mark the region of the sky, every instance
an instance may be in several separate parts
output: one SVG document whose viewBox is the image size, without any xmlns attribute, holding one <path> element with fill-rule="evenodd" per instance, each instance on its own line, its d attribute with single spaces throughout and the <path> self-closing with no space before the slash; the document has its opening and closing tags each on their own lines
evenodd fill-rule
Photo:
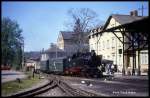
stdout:
<svg viewBox="0 0 150 98">
<path fill-rule="evenodd" d="M 114 14 L 125 14 L 129 15 L 130 11 L 139 9 L 143 5 L 145 9 L 144 12 L 144 16 L 148 16 L 149 14 L 148 8 L 149 10 L 148 2 L 134 2 L 119 2 L 115 1 L 111 2 L 72 2 L 39 2 L 16 2 L 18 1 L 12 2 L 4 2 L 3 0 L 2 5 L 2 17 L 8 17 L 13 20 L 18 22 L 17 23 L 21 26 L 19 27 L 23 30 L 22 35 L 24 38 L 24 50 L 27 51 L 41 51 L 44 47 L 44 49 L 48 49 L 50 45 L 50 43 L 55 43 L 57 42 L 57 38 L 60 31 L 63 31 L 70 30 L 64 25 L 69 22 L 70 18 L 67 13 L 68 10 L 72 8 L 89 8 L 97 13 L 98 15 L 99 20 L 103 21 L 105 22 L 109 16 L 109 15 Z M 141 10 L 138 10 L 139 15 L 141 15 Z"/>
</svg>

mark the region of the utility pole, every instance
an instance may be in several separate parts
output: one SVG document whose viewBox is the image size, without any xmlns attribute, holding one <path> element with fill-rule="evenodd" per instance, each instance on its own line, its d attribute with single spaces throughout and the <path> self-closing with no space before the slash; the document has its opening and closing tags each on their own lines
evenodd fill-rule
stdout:
<svg viewBox="0 0 150 98">
<path fill-rule="evenodd" d="M 24 39 L 23 42 L 22 49 L 23 47 L 22 52 L 22 68 L 21 66 L 22 70 L 23 71 L 25 63 L 24 60 Z"/>
<path fill-rule="evenodd" d="M 118 57 L 118 51 L 117 53 L 118 49 L 117 44 L 117 38 L 116 41 L 116 65 L 118 65 L 117 62 L 117 58 L 118 60 L 117 55 Z"/>
<path fill-rule="evenodd" d="M 142 11 L 142 17 L 143 15 L 143 11 L 144 9 L 142 4 L 141 13 Z"/>
<path fill-rule="evenodd" d="M 57 44 L 56 46 L 56 60 L 57 58 Z"/>
<path fill-rule="evenodd" d="M 141 5 L 143 6 L 137 10 L 141 10 L 141 13 L 143 17 L 144 9 L 148 9 L 143 7 L 145 6 Z"/>
</svg>

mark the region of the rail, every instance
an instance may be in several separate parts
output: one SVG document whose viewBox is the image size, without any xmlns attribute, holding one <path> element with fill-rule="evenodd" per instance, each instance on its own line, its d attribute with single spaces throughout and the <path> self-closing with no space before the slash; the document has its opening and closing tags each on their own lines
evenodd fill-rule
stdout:
<svg viewBox="0 0 150 98">
<path fill-rule="evenodd" d="M 97 95 L 86 91 L 73 88 L 63 81 L 59 76 L 44 74 L 49 80 L 50 81 L 46 84 L 37 88 L 27 91 L 11 95 L 12 96 L 7 96 L 10 97 L 30 97 L 42 94 L 43 93 L 45 93 L 52 89 L 56 88 L 57 87 L 58 87 L 69 96 L 97 96 Z"/>
</svg>

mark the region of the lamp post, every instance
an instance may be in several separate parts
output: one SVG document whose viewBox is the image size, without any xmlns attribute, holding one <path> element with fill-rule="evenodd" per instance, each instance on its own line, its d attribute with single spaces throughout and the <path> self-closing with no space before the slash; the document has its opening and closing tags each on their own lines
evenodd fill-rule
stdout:
<svg viewBox="0 0 150 98">
<path fill-rule="evenodd" d="M 23 71 L 25 63 L 24 60 L 24 41 L 23 39 L 22 50 L 22 61 L 21 70 Z"/>
<path fill-rule="evenodd" d="M 57 58 L 57 44 L 56 46 L 56 60 Z"/>
</svg>

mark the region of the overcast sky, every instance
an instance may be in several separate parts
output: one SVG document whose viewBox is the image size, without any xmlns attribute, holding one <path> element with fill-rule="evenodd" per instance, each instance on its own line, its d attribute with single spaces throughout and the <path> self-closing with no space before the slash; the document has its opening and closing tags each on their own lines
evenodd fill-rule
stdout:
<svg viewBox="0 0 150 98">
<path fill-rule="evenodd" d="M 25 46 L 25 51 L 38 51 L 42 50 L 42 48 L 46 49 L 49 48 L 51 42 L 56 43 L 59 32 L 59 31 L 63 31 L 68 30 L 64 24 L 70 20 L 68 16 L 67 11 L 71 8 L 89 8 L 93 10 L 98 14 L 99 20 L 103 21 L 105 22 L 111 13 L 112 14 L 129 14 L 131 10 L 135 10 L 141 8 L 142 4 L 146 9 L 144 11 L 144 16 L 148 15 L 148 2 L 115 2 L 88 2 L 10 2 L 6 1 L 8 2 L 2 2 L 2 17 L 8 17 L 13 20 L 17 21 L 23 31 L 22 34 L 24 38 Z M 141 15 L 141 10 L 138 10 L 139 14 Z"/>
</svg>

